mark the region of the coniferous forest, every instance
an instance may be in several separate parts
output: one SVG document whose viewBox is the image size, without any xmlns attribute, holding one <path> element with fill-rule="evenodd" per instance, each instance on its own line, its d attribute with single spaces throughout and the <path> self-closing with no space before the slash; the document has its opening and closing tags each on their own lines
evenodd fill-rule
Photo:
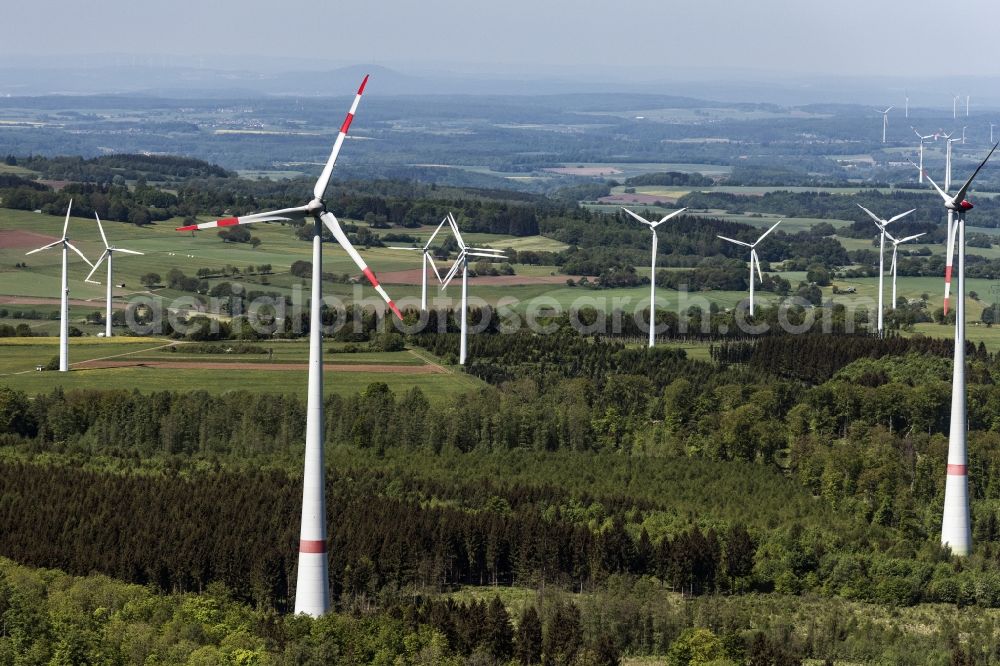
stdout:
<svg viewBox="0 0 1000 666">
<path fill-rule="evenodd" d="M 799 663 L 806 658 L 907 663 L 906 655 L 921 649 L 936 663 L 984 663 L 1000 646 L 993 633 L 1000 603 L 1000 437 L 997 433 L 1000 358 L 970 347 L 970 474 L 976 552 L 958 559 L 938 545 L 950 393 L 948 345 L 942 341 L 848 334 L 764 336 L 754 341 L 720 340 L 712 345 L 713 362 L 688 359 L 682 349 L 638 350 L 606 338 L 589 339 L 564 323 L 552 335 L 484 333 L 470 338 L 471 372 L 488 385 L 441 406 L 417 389 L 397 395 L 378 382 L 356 395 L 326 399 L 330 583 L 338 613 L 318 623 L 288 616 L 294 589 L 305 404 L 292 396 L 81 390 L 29 395 L 0 388 L 0 554 L 19 563 L 0 566 L 0 654 L 18 654 L 29 645 L 37 658 L 11 663 L 45 663 L 61 654 L 107 655 L 108 663 L 128 663 L 127 650 L 162 655 L 169 631 L 183 632 L 188 655 L 236 655 L 234 644 L 266 663 L 619 663 L 625 658 L 656 654 L 672 663 L 699 663 L 688 653 L 706 650 L 722 663 Z M 445 356 L 458 350 L 456 333 L 411 336 L 409 342 Z M 924 633 L 904 630 L 920 616 L 935 629 Z M 22 568 L 58 569 L 79 580 Z M 145 643 L 135 643 L 136 624 L 145 627 Z"/>
</svg>

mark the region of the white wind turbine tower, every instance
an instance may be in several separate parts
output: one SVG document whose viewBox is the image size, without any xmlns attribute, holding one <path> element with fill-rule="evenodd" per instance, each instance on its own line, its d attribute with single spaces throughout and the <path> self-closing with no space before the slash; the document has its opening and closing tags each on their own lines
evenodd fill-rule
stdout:
<svg viewBox="0 0 1000 666">
<path fill-rule="evenodd" d="M 83 255 L 81 251 L 69 242 L 68 233 L 68 226 L 72 204 L 70 199 L 65 219 L 62 237 L 58 240 L 26 253 L 27 256 L 62 244 L 61 298 L 60 307 L 60 339 L 59 372 L 65 372 L 69 371 L 68 350 L 69 309 L 68 298 L 69 293 L 68 282 L 68 262 L 67 247 L 75 252 L 90 266 L 94 265 Z"/>
<path fill-rule="evenodd" d="M 947 212 L 946 264 L 945 285 L 943 304 L 943 310 L 945 315 L 949 313 L 950 297 L 955 249 L 955 238 L 956 230 L 953 212 L 950 208 Z M 945 191 L 949 190 L 952 182 L 952 172 L 953 156 L 952 144 L 958 142 L 960 138 L 951 139 L 951 133 L 946 136 L 947 143 L 946 156 Z"/>
<path fill-rule="evenodd" d="M 946 190 L 950 188 L 952 177 L 952 157 L 953 153 L 952 144 L 961 141 L 961 138 L 957 137 L 953 139 L 951 138 L 954 134 L 954 130 L 953 132 L 941 135 L 946 139 L 946 167 L 945 180 Z"/>
<path fill-rule="evenodd" d="M 969 117 L 970 101 L 970 96 L 966 94 L 966 117 Z"/>
<path fill-rule="evenodd" d="M 909 119 L 908 118 L 909 116 L 908 112 L 909 108 L 909 99 L 908 95 L 905 95 L 905 118 Z"/>
<path fill-rule="evenodd" d="M 895 106 L 890 106 L 881 112 L 883 116 L 883 130 L 882 143 L 885 144 L 887 138 L 888 112 Z"/>
<path fill-rule="evenodd" d="M 919 182 L 923 182 L 924 141 L 928 139 L 936 140 L 938 134 L 921 135 L 915 128 L 911 127 L 920 140 L 919 151 L 919 167 L 920 171 Z"/>
<path fill-rule="evenodd" d="M 883 284 L 884 278 L 884 248 L 887 231 L 886 230 L 887 225 L 898 220 L 915 211 L 915 208 L 895 216 L 887 220 L 880 218 L 876 215 L 866 208 L 858 204 L 858 206 L 872 218 L 880 230 L 879 273 L 878 298 L 877 331 L 880 336 L 883 332 L 883 302 L 884 288 Z"/>
<path fill-rule="evenodd" d="M 763 281 L 759 258 L 756 252 L 755 247 L 783 221 L 781 219 L 766 231 L 753 243 L 748 243 L 734 239 L 719 235 L 718 238 L 746 247 L 750 248 L 749 307 L 749 312 L 750 316 L 754 316 L 754 275 L 755 267 L 759 279 Z"/>
<path fill-rule="evenodd" d="M 948 545 L 956 555 L 965 556 L 971 553 L 972 541 L 968 494 L 966 423 L 967 417 L 965 367 L 965 221 L 967 212 L 973 208 L 973 204 L 965 199 L 972 182 L 1000 144 L 995 144 L 990 152 L 972 175 L 953 197 L 943 190 L 928 176 L 930 182 L 943 199 L 943 204 L 949 212 L 957 213 L 955 224 L 957 232 L 958 260 L 958 293 L 956 313 L 952 398 L 946 483 L 941 540 L 942 545 Z"/>
<path fill-rule="evenodd" d="M 475 248 L 466 246 L 453 216 L 449 213 L 446 218 L 451 226 L 460 250 L 454 264 L 443 279 L 441 288 L 444 290 L 461 268 L 462 274 L 462 290 L 460 324 L 460 351 L 459 364 L 464 365 L 467 358 L 468 298 L 468 256 L 502 259 L 507 258 L 497 250 L 489 248 Z"/>
<path fill-rule="evenodd" d="M 953 119 L 957 119 L 957 103 L 960 97 L 960 95 L 954 95 L 953 98 Z"/>
<path fill-rule="evenodd" d="M 954 211 L 948 207 L 947 212 L 946 251 L 946 259 L 943 304 L 943 315 L 948 315 L 950 308 L 950 299 L 955 241 Z M 945 176 L 946 190 L 950 189 L 951 173 L 951 143 L 959 139 L 950 139 L 951 134 L 940 133 L 947 140 Z M 920 173 L 921 183 L 927 175 L 925 170 L 919 167 Z"/>
<path fill-rule="evenodd" d="M 327 209 L 324 197 L 337 158 L 353 119 L 368 79 L 366 74 L 339 132 L 323 170 L 314 186 L 312 196 L 307 205 L 231 218 L 177 228 L 183 231 L 279 220 L 312 220 L 314 227 L 312 250 L 312 273 L 307 410 L 302 512 L 295 605 L 295 612 L 316 616 L 324 615 L 330 609 L 325 498 L 323 390 L 322 344 L 322 232 L 324 225 L 360 269 L 391 310 L 401 319 L 400 311 L 379 283 L 375 275 L 351 244 L 334 214 Z"/>
<path fill-rule="evenodd" d="M 899 245 L 918 238 L 926 234 L 924 233 L 913 235 L 899 239 L 894 238 L 888 231 L 884 231 L 885 235 L 893 244 L 893 250 L 890 271 L 892 278 L 892 308 L 894 311 L 897 307 L 897 293 L 896 289 L 897 267 L 897 253 Z"/>
<path fill-rule="evenodd" d="M 440 284 L 442 278 L 434 261 L 430 248 L 436 236 L 444 224 L 449 221 L 450 212 L 439 224 L 435 230 L 431 235 L 423 247 L 393 247 L 387 248 L 393 250 L 414 251 L 418 251 L 422 253 L 422 279 L 421 302 L 421 312 L 427 311 L 427 294 L 428 264 L 431 267 Z"/>
<path fill-rule="evenodd" d="M 655 223 L 648 220 L 625 208 L 622 208 L 625 212 L 638 221 L 650 227 L 652 234 L 651 269 L 651 275 L 649 329 L 649 336 L 648 347 L 653 347 L 655 342 L 655 291 L 656 269 L 656 260 L 658 244 L 656 229 L 659 225 L 686 210 L 686 208 L 679 209 L 665 216 Z"/>
<path fill-rule="evenodd" d="M 106 318 L 105 337 L 112 337 L 112 304 L 113 300 L 112 289 L 112 273 L 113 253 L 120 253 L 138 255 L 143 255 L 142 252 L 111 246 L 108 242 L 99 218 L 95 212 L 95 216 L 102 239 L 105 245 L 105 249 L 84 281 L 100 284 L 101 283 L 90 279 L 104 260 L 107 259 L 106 314 Z"/>
</svg>

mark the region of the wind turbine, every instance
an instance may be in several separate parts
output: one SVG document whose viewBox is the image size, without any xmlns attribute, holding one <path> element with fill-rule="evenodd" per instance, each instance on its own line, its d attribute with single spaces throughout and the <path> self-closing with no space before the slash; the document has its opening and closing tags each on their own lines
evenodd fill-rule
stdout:
<svg viewBox="0 0 1000 666">
<path fill-rule="evenodd" d="M 961 140 L 959 138 L 951 139 L 954 134 L 954 130 L 950 133 L 942 133 L 942 135 L 946 140 L 946 159 L 945 188 L 946 190 L 950 188 L 952 172 L 952 144 Z"/>
<path fill-rule="evenodd" d="M 421 309 L 422 312 L 427 310 L 427 283 L 428 266 L 429 264 L 440 283 L 442 279 L 429 248 L 444 224 L 449 221 L 450 213 L 442 220 L 422 248 L 408 247 L 393 247 L 387 248 L 393 250 L 416 251 L 422 252 L 422 276 Z"/>
<path fill-rule="evenodd" d="M 970 555 L 972 544 L 968 491 L 966 425 L 967 414 L 966 405 L 965 356 L 965 222 L 967 213 L 974 205 L 965 198 L 972 182 L 1000 144 L 994 144 L 990 152 L 958 192 L 952 196 L 942 189 L 928 176 L 930 182 L 943 199 L 943 204 L 950 213 L 957 213 L 956 227 L 958 254 L 958 295 L 956 311 L 952 396 L 947 473 L 941 539 L 942 545 L 948 545 L 954 554 L 962 556 Z"/>
<path fill-rule="evenodd" d="M 963 126 L 962 129 L 962 133 L 961 142 L 964 146 L 966 142 L 966 132 L 967 126 Z"/>
<path fill-rule="evenodd" d="M 763 281 L 762 275 L 759 263 L 759 258 L 756 252 L 755 247 L 783 221 L 781 219 L 766 231 L 753 243 L 748 243 L 734 239 L 719 235 L 718 238 L 743 246 L 750 248 L 750 267 L 749 290 L 750 294 L 749 303 L 749 312 L 750 316 L 754 316 L 754 270 L 756 269 L 759 280 Z"/>
<path fill-rule="evenodd" d="M 656 231 L 657 226 L 686 210 L 686 208 L 679 209 L 665 216 L 658 221 L 654 223 L 623 207 L 625 212 L 638 221 L 650 227 L 652 238 L 650 292 L 649 338 L 648 347 L 653 347 L 655 342 L 655 299 L 656 261 L 658 242 Z"/>
<path fill-rule="evenodd" d="M 938 134 L 922 135 L 912 126 L 911 127 L 920 140 L 919 153 L 919 167 L 920 171 L 919 182 L 923 183 L 923 169 L 924 147 L 924 143 L 926 139 L 931 139 L 936 140 Z"/>
<path fill-rule="evenodd" d="M 459 363 L 464 366 L 467 356 L 467 333 L 468 301 L 467 297 L 468 287 L 468 257 L 470 256 L 506 259 L 506 257 L 497 250 L 489 248 L 475 248 L 466 246 L 453 216 L 449 213 L 447 219 L 458 244 L 460 250 L 455 262 L 442 281 L 441 289 L 444 290 L 460 269 L 462 270 L 462 290 L 460 324 L 460 352 Z"/>
<path fill-rule="evenodd" d="M 943 311 L 946 316 L 949 311 L 950 296 L 955 248 L 955 235 L 956 231 L 953 211 L 949 209 L 947 213 L 946 265 L 945 284 L 945 289 L 943 301 Z M 945 135 L 947 140 L 946 159 L 945 191 L 949 190 L 952 182 L 952 144 L 961 140 L 957 138 L 951 140 L 950 135 Z"/>
<path fill-rule="evenodd" d="M 883 130 L 882 143 L 885 144 L 886 142 L 887 131 L 888 121 L 888 112 L 895 106 L 891 106 L 881 112 L 883 116 Z"/>
<path fill-rule="evenodd" d="M 957 119 L 957 103 L 960 97 L 960 95 L 954 95 L 953 98 L 953 119 Z"/>
<path fill-rule="evenodd" d="M 322 323 L 322 233 L 324 225 L 360 269 L 391 310 L 402 320 L 400 311 L 379 283 L 375 275 L 351 244 L 334 214 L 328 210 L 323 198 L 331 177 L 334 166 L 353 119 L 368 79 L 366 74 L 338 134 L 328 159 L 314 187 L 311 200 L 303 206 L 222 219 L 206 223 L 179 227 L 177 231 L 185 231 L 270 221 L 296 219 L 313 221 L 311 309 L 306 433 L 301 524 L 295 607 L 295 612 L 316 616 L 324 615 L 330 609 L 329 592 L 323 439 L 325 426 L 323 412 Z"/>
<path fill-rule="evenodd" d="M 893 250 L 890 270 L 892 277 L 892 308 L 894 311 L 897 307 L 896 303 L 897 301 L 896 281 L 897 273 L 897 253 L 899 245 L 918 238 L 926 234 L 924 233 L 913 235 L 899 239 L 894 238 L 888 231 L 884 231 L 885 235 L 893 244 Z"/>
<path fill-rule="evenodd" d="M 909 112 L 909 99 L 908 95 L 905 95 L 905 118 L 907 118 L 908 120 L 909 115 L 908 110 Z"/>
<path fill-rule="evenodd" d="M 68 261 L 67 248 L 71 249 L 83 259 L 90 266 L 94 266 L 82 253 L 79 249 L 69 242 L 68 233 L 68 226 L 72 204 L 72 198 L 69 202 L 65 219 L 62 237 L 58 240 L 26 253 L 27 256 L 62 244 L 61 300 L 60 305 L 60 339 L 59 372 L 65 372 L 69 371 L 68 350 L 69 307 L 68 300 L 69 289 L 68 284 Z"/>
<path fill-rule="evenodd" d="M 966 94 L 966 117 L 969 117 L 970 100 L 970 96 Z"/>
<path fill-rule="evenodd" d="M 884 273 L 884 245 L 887 232 L 885 226 L 904 217 L 915 211 L 915 208 L 895 216 L 887 220 L 880 218 L 868 209 L 858 204 L 858 206 L 872 218 L 880 230 L 879 275 L 878 298 L 877 331 L 880 336 L 883 332 L 883 299 L 884 289 L 883 285 Z"/>
<path fill-rule="evenodd" d="M 113 253 L 117 252 L 120 253 L 136 255 L 144 255 L 140 252 L 111 246 L 108 242 L 99 218 L 95 211 L 95 216 L 102 239 L 105 245 L 105 249 L 85 279 L 85 281 L 100 285 L 99 281 L 94 281 L 90 279 L 104 260 L 107 259 L 106 315 L 106 324 L 105 337 L 112 337 L 112 273 Z"/>
</svg>

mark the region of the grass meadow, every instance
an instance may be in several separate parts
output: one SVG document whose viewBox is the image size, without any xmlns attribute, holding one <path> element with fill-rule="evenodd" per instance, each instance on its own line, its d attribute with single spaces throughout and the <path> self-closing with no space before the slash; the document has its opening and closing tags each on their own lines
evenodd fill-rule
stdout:
<svg viewBox="0 0 1000 666">
<path fill-rule="evenodd" d="M 239 390 L 306 395 L 308 344 L 306 340 L 262 342 L 257 345 L 272 350 L 274 354 L 216 354 L 194 353 L 190 344 L 155 338 L 74 338 L 70 340 L 71 372 L 36 371 L 35 367 L 46 363 L 58 354 L 58 337 L 0 339 L 0 385 L 32 393 L 46 392 L 56 388 L 117 388 L 147 392 L 159 390 L 202 390 L 217 394 Z M 483 385 L 479 380 L 452 367 L 439 365 L 439 360 L 420 350 L 378 353 L 337 353 L 343 344 L 329 343 L 324 345 L 324 390 L 326 394 L 349 395 L 365 389 L 371 382 L 385 382 L 397 395 L 419 386 L 432 402 L 442 402 Z M 85 362 L 99 360 L 132 363 L 127 367 L 87 368 Z M 193 362 L 212 363 L 213 368 L 159 367 L 155 363 L 189 364 Z M 220 363 L 232 364 L 233 368 L 221 370 L 213 365 Z M 419 372 L 433 365 L 438 372 Z M 339 371 L 336 366 L 351 366 L 350 371 Z M 281 364 L 282 369 L 269 369 L 265 366 Z M 378 366 L 370 371 L 363 370 L 365 365 Z M 224 348 L 237 343 L 217 343 Z"/>
</svg>

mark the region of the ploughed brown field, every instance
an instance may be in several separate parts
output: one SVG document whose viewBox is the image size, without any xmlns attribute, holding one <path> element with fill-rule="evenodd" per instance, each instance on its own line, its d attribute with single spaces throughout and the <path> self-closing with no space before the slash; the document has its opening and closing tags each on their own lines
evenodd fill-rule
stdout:
<svg viewBox="0 0 1000 666">
<path fill-rule="evenodd" d="M 58 240 L 58 238 L 44 234 L 29 231 L 28 230 L 0 230 L 0 248 L 14 248 L 35 249 Z"/>
</svg>

